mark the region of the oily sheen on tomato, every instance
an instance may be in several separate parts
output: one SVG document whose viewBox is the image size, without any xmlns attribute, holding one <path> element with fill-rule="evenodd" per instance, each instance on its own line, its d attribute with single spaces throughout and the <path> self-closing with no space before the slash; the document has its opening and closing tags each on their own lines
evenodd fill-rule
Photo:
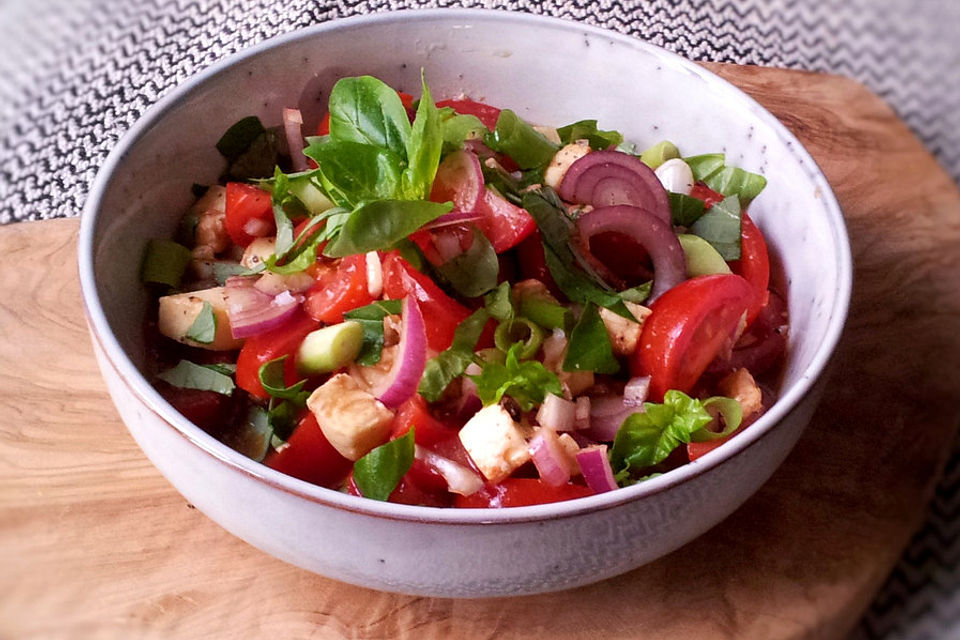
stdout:
<svg viewBox="0 0 960 640">
<path fill-rule="evenodd" d="M 237 361 L 236 382 L 239 387 L 258 399 L 268 399 L 269 395 L 263 388 L 259 379 L 259 369 L 264 364 L 279 357 L 287 356 L 284 367 L 285 385 L 292 385 L 302 378 L 297 372 L 295 360 L 295 353 L 306 335 L 319 327 L 319 322 L 299 312 L 296 316 L 276 329 L 248 338 L 240 351 Z"/>
<path fill-rule="evenodd" d="M 722 349 L 732 346 L 735 335 L 753 299 L 753 288 L 743 277 L 733 274 L 717 274 L 692 278 L 670 289 L 652 303 L 650 316 L 644 322 L 640 342 L 630 361 L 631 374 L 651 376 L 650 394 L 653 401 L 661 401 L 665 392 L 671 389 L 689 392 L 710 363 Z"/>
<path fill-rule="evenodd" d="M 340 483 L 349 473 L 353 463 L 341 455 L 328 441 L 313 414 L 307 411 L 284 446 L 270 453 L 263 461 L 266 466 L 310 483 L 328 487 L 333 487 Z"/>
<path fill-rule="evenodd" d="M 373 302 L 373 298 L 370 294 L 366 272 L 366 255 L 351 255 L 342 259 L 335 268 L 323 272 L 318 281 L 305 295 L 304 309 L 309 316 L 320 322 L 331 324 L 342 322 L 344 313 Z"/>
</svg>

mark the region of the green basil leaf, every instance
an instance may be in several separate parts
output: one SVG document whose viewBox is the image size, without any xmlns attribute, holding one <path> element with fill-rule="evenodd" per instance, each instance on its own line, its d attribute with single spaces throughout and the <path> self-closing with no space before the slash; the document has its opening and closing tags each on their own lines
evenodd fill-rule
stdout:
<svg viewBox="0 0 960 640">
<path fill-rule="evenodd" d="M 741 209 L 738 196 L 729 196 L 721 202 L 715 204 L 694 223 L 689 229 L 690 233 L 699 236 L 711 244 L 726 261 L 741 259 Z"/>
<path fill-rule="evenodd" d="M 298 424 L 304 405 L 296 400 L 283 400 L 279 402 L 271 401 L 271 407 L 267 413 L 268 422 L 274 436 L 284 441 L 288 440 Z"/>
<path fill-rule="evenodd" d="M 207 301 L 203 301 L 201 310 L 185 334 L 184 337 L 200 344 L 210 344 L 214 340 L 217 324 L 212 305 Z"/>
<path fill-rule="evenodd" d="M 491 149 L 504 153 L 513 159 L 521 169 L 530 169 L 547 164 L 553 157 L 559 146 L 549 140 L 509 109 L 505 109 L 500 112 L 495 130 L 484 138 L 486 143 Z"/>
<path fill-rule="evenodd" d="M 262 461 L 268 453 L 273 435 L 273 429 L 270 424 L 267 410 L 259 406 L 255 405 L 249 410 L 246 421 L 242 424 L 240 429 L 233 431 L 224 437 L 222 441 L 233 449 L 256 461 Z"/>
<path fill-rule="evenodd" d="M 179 287 L 186 268 L 192 258 L 190 250 L 175 242 L 164 239 L 151 239 L 148 244 L 144 256 L 141 272 L 141 281 L 147 283 L 162 284 L 172 288 Z"/>
<path fill-rule="evenodd" d="M 613 374 L 619 372 L 620 366 L 614 355 L 609 335 L 596 307 L 593 303 L 588 303 L 584 308 L 578 321 L 570 335 L 567 351 L 562 365 L 563 371 L 590 371 L 603 374 Z"/>
<path fill-rule="evenodd" d="M 562 388 L 558 377 L 551 371 L 547 370 L 541 362 L 535 360 L 519 361 L 517 354 L 521 346 L 518 342 L 509 349 L 503 364 L 491 361 L 483 362 L 481 374 L 470 377 L 477 386 L 478 395 L 485 406 L 500 402 L 504 395 L 510 396 L 526 412 L 535 406 L 543 402 L 546 393 L 562 394 Z"/>
<path fill-rule="evenodd" d="M 620 292 L 618 295 L 622 300 L 638 304 L 643 304 L 650 296 L 652 289 L 652 280 Z"/>
<path fill-rule="evenodd" d="M 422 93 L 406 147 L 407 166 L 402 175 L 402 186 L 405 197 L 409 199 L 425 199 L 429 196 L 439 163 L 444 140 L 439 114 L 431 94 L 421 71 Z"/>
<path fill-rule="evenodd" d="M 435 402 L 440 399 L 447 386 L 455 379 L 461 376 L 474 359 L 474 349 L 491 315 L 485 308 L 479 308 L 460 323 L 455 330 L 451 346 L 427 362 L 417 390 L 428 402 Z"/>
<path fill-rule="evenodd" d="M 596 120 L 582 120 L 560 128 L 557 131 L 562 143 L 566 145 L 579 140 L 586 139 L 590 147 L 596 150 L 603 150 L 618 146 L 624 141 L 621 133 L 617 131 L 603 131 L 598 129 Z"/>
<path fill-rule="evenodd" d="M 423 201 L 379 200 L 362 204 L 352 212 L 342 227 L 339 234 L 327 245 L 323 253 L 329 257 L 341 257 L 376 250 L 387 249 L 417 230 L 423 225 L 452 210 L 452 203 L 435 203 Z"/>
<path fill-rule="evenodd" d="M 489 131 L 476 116 L 468 114 L 458 114 L 450 107 L 439 108 L 439 117 L 444 151 L 449 152 L 462 148 L 464 142 L 469 139 L 480 139 Z"/>
<path fill-rule="evenodd" d="M 234 383 L 231 377 L 207 367 L 196 364 L 186 360 L 181 360 L 176 366 L 160 373 L 157 377 L 175 387 L 208 391 L 213 391 L 225 395 L 231 395 L 235 387 Z"/>
<path fill-rule="evenodd" d="M 415 451 L 414 428 L 412 428 L 403 436 L 377 447 L 354 463 L 353 478 L 356 485 L 362 495 L 375 500 L 386 501 L 412 465 Z"/>
<path fill-rule="evenodd" d="M 627 470 L 637 471 L 657 464 L 666 459 L 675 448 L 681 444 L 691 442 L 692 435 L 710 422 L 712 418 L 701 402 L 677 390 L 668 390 L 665 395 L 663 404 L 644 402 L 644 411 L 633 414 L 626 419 L 617 433 L 611 453 L 611 464 L 616 472 Z"/>
<path fill-rule="evenodd" d="M 342 78 L 333 87 L 329 101 L 330 123 L 330 138 L 334 141 L 350 141 L 388 150 L 397 158 L 405 158 L 411 127 L 407 112 L 395 90 L 380 80 L 370 76 Z"/>
<path fill-rule="evenodd" d="M 384 338 L 384 330 L 383 321 L 386 316 L 401 314 L 402 300 L 385 300 L 372 303 L 345 313 L 343 318 L 359 322 L 363 330 L 363 344 L 355 362 L 360 365 L 369 366 L 377 363 L 381 360 Z"/>
<path fill-rule="evenodd" d="M 351 208 L 365 201 L 394 198 L 400 189 L 402 158 L 390 150 L 372 145 L 353 141 L 328 140 L 322 143 L 309 145 L 303 152 L 318 163 L 317 175 L 324 191 L 337 206 Z"/>
<path fill-rule="evenodd" d="M 499 263 L 497 255 L 491 243 L 480 230 L 473 228 L 473 239 L 469 249 L 442 264 L 434 266 L 434 270 L 460 294 L 468 298 L 478 297 L 496 287 L 499 271 Z"/>
<path fill-rule="evenodd" d="M 511 294 L 511 288 L 509 282 L 504 281 L 486 295 L 484 302 L 485 306 L 491 317 L 501 321 L 508 321 L 514 317 L 515 312 Z"/>
<path fill-rule="evenodd" d="M 703 215 L 705 208 L 705 203 L 700 199 L 683 194 L 671 192 L 668 192 L 669 202 L 670 202 L 672 223 L 675 225 L 688 227 Z"/>
<path fill-rule="evenodd" d="M 292 197 L 289 192 L 289 178 L 276 166 L 274 173 L 274 182 L 271 194 L 271 200 L 276 226 L 275 253 L 284 255 L 293 245 L 293 224 L 283 208 L 284 204 Z"/>
<path fill-rule="evenodd" d="M 710 175 L 703 180 L 710 188 L 726 196 L 737 195 L 742 207 L 747 207 L 752 200 L 765 188 L 767 182 L 765 177 L 736 167 L 725 166 L 721 170 Z"/>
<path fill-rule="evenodd" d="M 303 386 L 307 383 L 305 379 L 298 381 L 294 385 L 287 387 L 285 381 L 285 363 L 289 356 L 285 355 L 269 361 L 260 366 L 258 370 L 258 378 L 265 391 L 273 398 L 284 400 L 289 400 L 301 407 L 305 405 L 309 392 L 303 391 Z"/>
<path fill-rule="evenodd" d="M 349 216 L 349 212 L 339 208 L 334 208 L 314 217 L 303 229 L 286 252 L 273 254 L 257 266 L 279 274 L 289 274 L 303 271 L 316 262 L 317 258 L 317 251 L 319 244 L 336 234 Z"/>
<path fill-rule="evenodd" d="M 724 167 L 725 161 L 725 155 L 721 153 L 717 154 L 706 154 L 684 158 L 684 160 L 691 169 L 695 181 L 704 181 L 710 176 L 719 171 Z"/>
<path fill-rule="evenodd" d="M 226 180 L 240 181 L 263 178 L 272 175 L 280 157 L 286 148 L 286 140 L 281 128 L 274 127 L 265 130 L 253 140 L 245 151 L 229 163 L 225 176 Z"/>
<path fill-rule="evenodd" d="M 691 438 L 692 442 L 703 442 L 722 439 L 732 435 L 740 426 L 742 422 L 742 406 L 736 399 L 722 396 L 715 396 L 702 401 L 704 408 L 715 407 L 723 418 L 724 424 L 724 429 L 718 432 L 709 430 L 704 427 L 692 433 Z"/>
<path fill-rule="evenodd" d="M 216 144 L 217 149 L 231 164 L 249 149 L 256 139 L 267 131 L 257 116 L 249 116 L 238 121 L 227 130 Z"/>
</svg>

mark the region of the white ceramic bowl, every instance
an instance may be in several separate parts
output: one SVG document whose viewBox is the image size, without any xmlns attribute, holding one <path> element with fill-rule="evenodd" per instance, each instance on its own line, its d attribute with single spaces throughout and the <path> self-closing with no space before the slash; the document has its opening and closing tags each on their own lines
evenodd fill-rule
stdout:
<svg viewBox="0 0 960 640">
<path fill-rule="evenodd" d="M 435 596 L 468 597 L 512 595 L 563 589 L 614 576 L 662 556 L 708 530 L 740 505 L 766 480 L 791 449 L 816 407 L 819 382 L 845 322 L 851 286 L 851 258 L 842 215 L 823 175 L 797 140 L 770 114 L 736 88 L 694 64 L 641 41 L 576 23 L 515 13 L 464 10 L 391 13 L 326 23 L 265 42 L 211 67 L 167 95 L 136 124 L 107 159 L 92 188 L 82 218 L 79 253 L 83 297 L 100 367 L 122 418 L 145 453 L 186 499 L 229 531 L 277 558 L 332 578 L 377 589 Z M 138 266 L 147 239 L 172 235 L 179 216 L 190 203 L 190 184 L 215 180 L 223 165 L 213 145 L 229 124 L 252 113 L 277 125 L 282 107 L 298 104 L 305 87 L 323 100 L 336 77 L 369 73 L 418 95 L 421 67 L 437 99 L 461 93 L 512 109 L 533 122 L 560 124 L 590 117 L 643 145 L 670 138 L 687 154 L 725 151 L 729 162 L 767 175 L 770 184 L 750 209 L 788 277 L 792 332 L 781 398 L 764 417 L 735 439 L 693 463 L 633 487 L 570 502 L 502 510 L 447 510 L 382 503 L 338 493 L 282 475 L 229 449 L 178 414 L 144 379 L 143 323 L 147 296 L 138 280 Z"/>
</svg>

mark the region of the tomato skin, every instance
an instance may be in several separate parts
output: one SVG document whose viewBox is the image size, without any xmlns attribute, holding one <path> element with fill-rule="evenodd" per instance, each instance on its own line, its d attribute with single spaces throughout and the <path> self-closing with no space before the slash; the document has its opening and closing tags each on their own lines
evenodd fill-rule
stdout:
<svg viewBox="0 0 960 640">
<path fill-rule="evenodd" d="M 701 182 L 696 182 L 691 191 L 690 196 L 702 200 L 705 204 L 705 208 L 708 209 L 715 204 L 724 200 L 725 196 L 708 187 Z"/>
<path fill-rule="evenodd" d="M 747 326 L 751 325 L 767 302 L 769 295 L 768 289 L 769 285 L 770 267 L 768 249 L 763 235 L 745 211 L 742 213 L 741 236 L 741 260 L 729 262 L 732 271 L 744 277 L 750 284 L 754 292 L 754 300 L 747 314 Z"/>
<path fill-rule="evenodd" d="M 450 107 L 458 114 L 476 116 L 486 128 L 492 131 L 494 131 L 501 109 L 482 103 L 467 99 L 449 99 L 440 101 L 436 103 L 437 108 Z"/>
<path fill-rule="evenodd" d="M 291 385 L 303 378 L 297 372 L 295 360 L 296 351 L 306 335 L 319 327 L 319 322 L 299 312 L 294 318 L 274 330 L 248 338 L 240 351 L 237 361 L 236 382 L 239 387 L 259 399 L 268 399 L 269 395 L 263 388 L 259 380 L 259 368 L 265 363 L 285 355 L 289 356 L 285 362 L 284 376 L 286 385 Z"/>
<path fill-rule="evenodd" d="M 488 187 L 484 191 L 476 210 L 481 217 L 475 223 L 487 237 L 498 254 L 513 248 L 536 231 L 536 224 L 532 217 L 526 210 L 511 203 Z"/>
<path fill-rule="evenodd" d="M 396 252 L 390 252 L 382 258 L 384 294 L 389 299 L 401 299 L 407 295 L 413 295 L 419 304 L 423 315 L 429 348 L 438 352 L 448 348 L 452 342 L 455 329 L 470 314 L 469 310 L 446 294 L 427 276 L 419 272 Z"/>
<path fill-rule="evenodd" d="M 485 485 L 483 489 L 470 496 L 457 495 L 454 501 L 454 506 L 460 508 L 497 508 L 526 506 L 564 501 L 594 495 L 593 491 L 586 486 L 570 483 L 556 487 L 545 484 L 539 478 L 509 478 L 496 485 Z"/>
<path fill-rule="evenodd" d="M 753 291 L 749 283 L 740 276 L 732 274 L 717 274 L 697 277 L 680 283 L 655 300 L 651 306 L 652 312 L 644 323 L 638 347 L 630 359 L 631 375 L 647 375 L 651 376 L 650 393 L 653 401 L 660 401 L 667 390 L 674 389 L 689 392 L 710 363 L 731 339 L 753 299 Z"/>
<path fill-rule="evenodd" d="M 344 313 L 373 302 L 374 298 L 369 294 L 366 270 L 366 255 L 351 255 L 342 259 L 334 269 L 323 272 L 318 281 L 305 295 L 304 309 L 308 315 L 316 321 L 331 324 L 342 322 Z"/>
<path fill-rule="evenodd" d="M 224 224 L 227 232 L 234 244 L 244 247 L 248 246 L 256 237 L 246 233 L 244 227 L 249 221 L 254 219 L 262 221 L 269 226 L 270 232 L 263 235 L 273 235 L 275 227 L 275 222 L 270 193 L 253 185 L 236 182 L 228 182 L 226 187 Z"/>
<path fill-rule="evenodd" d="M 416 443 L 422 446 L 431 446 L 448 437 L 456 432 L 431 414 L 425 400 L 418 394 L 414 394 L 411 398 L 404 402 L 398 409 L 392 428 L 391 439 L 400 437 L 407 433 L 411 426 L 414 428 L 414 438 Z"/>
<path fill-rule="evenodd" d="M 308 411 L 300 421 L 284 447 L 278 451 L 273 451 L 263 460 L 266 466 L 296 478 L 318 485 L 332 488 L 340 484 L 346 477 L 352 468 L 353 462 L 342 456 L 329 442 L 323 433 L 313 413 Z"/>
</svg>

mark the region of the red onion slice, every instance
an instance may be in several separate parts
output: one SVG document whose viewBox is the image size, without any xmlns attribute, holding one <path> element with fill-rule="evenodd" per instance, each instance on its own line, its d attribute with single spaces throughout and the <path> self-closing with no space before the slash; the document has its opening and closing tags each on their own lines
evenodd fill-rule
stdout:
<svg viewBox="0 0 960 640">
<path fill-rule="evenodd" d="M 476 209 L 484 192 L 484 181 L 480 161 L 475 154 L 464 150 L 460 150 L 448 155 L 438 166 L 430 197 L 431 201 L 438 202 L 453 201 L 454 211 L 471 213 Z"/>
<path fill-rule="evenodd" d="M 582 449 L 576 455 L 576 460 L 586 483 L 595 493 L 601 493 L 618 489 L 608 457 L 606 445 L 596 445 Z"/>
<path fill-rule="evenodd" d="M 586 434 L 598 441 L 607 442 L 612 442 L 624 420 L 638 410 L 637 408 L 629 407 L 624 404 L 622 396 L 597 396 L 591 398 L 590 413 L 590 426 Z"/>
<path fill-rule="evenodd" d="M 297 172 L 306 171 L 309 167 L 307 159 L 303 152 L 304 144 L 301 128 L 303 123 L 303 119 L 300 111 L 296 109 L 285 108 L 283 111 L 283 124 L 293 168 Z"/>
<path fill-rule="evenodd" d="M 644 208 L 625 205 L 617 205 L 597 208 L 581 216 L 576 222 L 577 230 L 583 242 L 589 246 L 589 239 L 599 233 L 611 231 L 627 235 L 644 248 L 652 259 L 654 267 L 654 281 L 650 298 L 651 302 L 668 290 L 686 279 L 686 268 L 685 255 L 678 239 L 669 222 L 665 222 Z"/>
<path fill-rule="evenodd" d="M 531 458 L 534 463 L 543 482 L 552 486 L 562 486 L 570 481 L 570 469 L 566 458 L 567 454 L 560 442 L 556 433 L 551 429 L 542 427 L 529 443 Z"/>
<path fill-rule="evenodd" d="M 415 393 L 426 364 L 427 346 L 424 320 L 417 301 L 411 294 L 404 298 L 402 309 L 402 325 L 399 344 L 392 367 L 388 373 L 371 391 L 387 408 L 396 409 Z"/>
<path fill-rule="evenodd" d="M 233 338 L 244 338 L 259 334 L 279 327 L 292 317 L 298 310 L 302 297 L 293 295 L 288 291 L 284 291 L 272 297 L 253 286 L 239 285 L 226 287 L 224 296 L 227 303 L 227 310 Z"/>
<path fill-rule="evenodd" d="M 630 379 L 624 389 L 623 404 L 627 407 L 633 407 L 631 408 L 641 407 L 648 397 L 650 385 L 651 376 L 638 376 Z"/>
<path fill-rule="evenodd" d="M 558 193 L 565 201 L 602 207 L 617 205 L 631 205 L 645 208 L 669 225 L 671 218 L 669 199 L 666 191 L 653 170 L 634 156 L 614 150 L 603 150 L 590 153 L 577 160 L 569 167 L 558 189 Z"/>
<path fill-rule="evenodd" d="M 415 457 L 439 473 L 446 481 L 449 491 L 465 496 L 473 495 L 483 487 L 484 481 L 479 475 L 469 468 L 419 445 L 415 445 Z"/>
</svg>

